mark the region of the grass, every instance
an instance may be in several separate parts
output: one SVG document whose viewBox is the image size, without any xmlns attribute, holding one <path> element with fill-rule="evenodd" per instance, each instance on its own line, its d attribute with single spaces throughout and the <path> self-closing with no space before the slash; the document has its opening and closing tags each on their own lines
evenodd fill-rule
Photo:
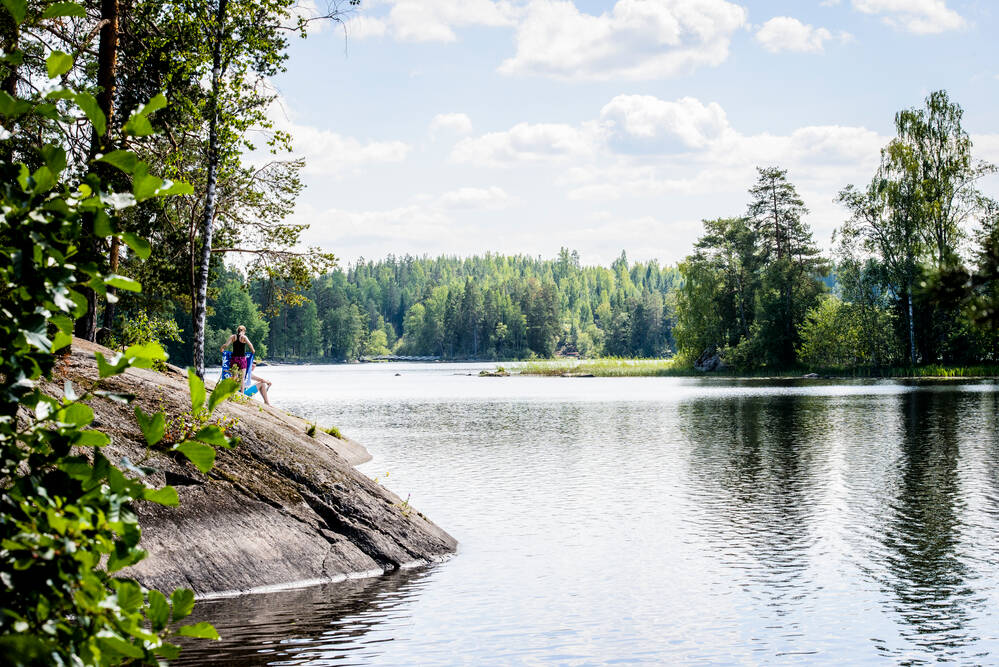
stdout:
<svg viewBox="0 0 999 667">
<path fill-rule="evenodd" d="M 338 439 L 344 439 L 339 429 L 335 426 L 329 426 L 329 427 L 321 429 L 326 433 Z"/>
<path fill-rule="evenodd" d="M 643 360 L 608 358 L 606 359 L 538 361 L 526 362 L 513 366 L 512 370 L 523 375 L 546 376 L 578 376 L 615 377 L 661 376 L 683 376 L 695 373 L 691 368 L 678 365 L 674 359 L 653 359 Z"/>
<path fill-rule="evenodd" d="M 690 366 L 677 359 L 611 359 L 534 361 L 518 364 L 511 369 L 517 374 L 535 376 L 572 377 L 592 376 L 597 377 L 722 377 L 745 378 L 801 378 L 804 374 L 814 373 L 822 377 L 841 378 L 948 378 L 999 377 L 999 365 L 953 366 L 929 365 L 910 367 L 870 368 L 816 368 L 800 367 L 781 370 L 766 368 L 739 371 L 735 370 L 707 373 L 696 371 Z"/>
</svg>

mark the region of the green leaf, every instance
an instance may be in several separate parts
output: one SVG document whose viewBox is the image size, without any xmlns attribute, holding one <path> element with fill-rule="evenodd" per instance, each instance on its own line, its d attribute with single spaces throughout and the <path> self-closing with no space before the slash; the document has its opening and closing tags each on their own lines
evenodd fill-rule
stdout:
<svg viewBox="0 0 999 667">
<path fill-rule="evenodd" d="M 202 473 L 206 473 L 213 467 L 216 454 L 215 449 L 211 446 L 196 442 L 190 441 L 184 441 L 175 447 L 175 450 L 185 455 Z"/>
<path fill-rule="evenodd" d="M 108 163 L 122 171 L 128 174 L 132 174 L 140 163 L 137 156 L 133 152 L 124 150 L 118 150 L 107 153 L 95 161 Z"/>
<path fill-rule="evenodd" d="M 145 105 L 140 109 L 133 113 L 123 127 L 123 131 L 126 135 L 137 136 L 146 136 L 152 134 L 154 130 L 148 119 L 148 115 L 166 106 L 166 97 L 161 93 L 154 97 Z"/>
<path fill-rule="evenodd" d="M 115 551 L 109 556 L 107 563 L 107 570 L 110 572 L 115 572 L 123 568 L 136 564 L 145 558 L 148 554 L 144 550 L 136 548 L 131 548 L 119 542 L 116 545 Z"/>
<path fill-rule="evenodd" d="M 145 116 L 133 115 L 122 128 L 124 135 L 138 137 L 149 136 L 155 132 L 150 122 Z"/>
<path fill-rule="evenodd" d="M 105 279 L 105 283 L 109 286 L 131 292 L 141 292 L 141 286 L 139 282 L 121 275 L 110 275 Z"/>
<path fill-rule="evenodd" d="M 203 381 L 198 377 L 194 367 L 188 367 L 188 374 L 192 408 L 192 413 L 198 413 L 203 407 L 206 395 L 206 391 Z"/>
<path fill-rule="evenodd" d="M 162 657 L 168 661 L 177 659 L 180 654 L 180 647 L 174 644 L 167 642 L 162 642 L 161 644 L 153 649 L 155 654 Z"/>
<path fill-rule="evenodd" d="M 26 17 L 27 9 L 27 4 L 26 0 L 2 0 L 3 5 L 14 19 L 15 23 L 19 24 L 23 23 Z"/>
<path fill-rule="evenodd" d="M 57 50 L 49 55 L 46 60 L 47 72 L 50 79 L 55 78 L 67 72 L 74 65 L 74 60 L 72 56 Z"/>
<path fill-rule="evenodd" d="M 0 115 L 12 118 L 22 115 L 31 109 L 31 105 L 29 102 L 15 98 L 4 91 L 0 91 Z"/>
<path fill-rule="evenodd" d="M 65 169 L 67 165 L 67 160 L 65 150 L 58 146 L 50 144 L 47 144 L 42 147 L 41 152 L 43 160 L 50 170 L 55 174 L 59 173 Z"/>
<path fill-rule="evenodd" d="M 194 193 L 194 189 L 190 184 L 183 182 L 177 182 L 166 180 L 162 186 L 155 191 L 154 195 L 158 197 L 180 195 L 189 195 Z"/>
<path fill-rule="evenodd" d="M 156 590 L 150 590 L 148 594 L 148 607 L 146 613 L 147 617 L 151 623 L 153 632 L 158 632 L 164 629 L 169 620 L 169 604 L 165 596 L 160 592 Z"/>
<path fill-rule="evenodd" d="M 77 104 L 91 122 L 95 130 L 99 136 L 103 136 L 106 132 L 106 117 L 95 97 L 89 93 L 83 92 L 75 94 L 75 100 Z"/>
<path fill-rule="evenodd" d="M 52 342 L 52 351 L 55 352 L 71 344 L 73 339 L 71 335 L 62 331 L 57 331 Z"/>
<path fill-rule="evenodd" d="M 95 352 L 95 357 L 98 363 L 99 375 L 101 379 L 122 373 L 127 365 L 125 359 L 120 359 L 116 361 L 114 365 L 108 363 L 100 351 Z"/>
<path fill-rule="evenodd" d="M 180 627 L 177 634 L 183 636 L 219 640 L 219 636 L 215 628 L 210 623 L 204 622 L 197 623 Z"/>
<path fill-rule="evenodd" d="M 132 193 L 135 197 L 135 201 L 143 201 L 156 196 L 156 192 L 163 184 L 163 179 L 147 174 L 144 169 L 135 169 L 135 176 L 132 180 Z"/>
<path fill-rule="evenodd" d="M 209 398 L 208 405 L 209 414 L 213 413 L 216 407 L 222 402 L 234 394 L 240 392 L 240 386 L 238 381 L 232 378 L 228 378 L 219 382 L 213 390 Z"/>
<path fill-rule="evenodd" d="M 150 416 L 146 415 L 139 406 L 135 406 L 134 411 L 141 430 L 149 446 L 153 446 L 161 441 L 165 432 L 165 415 L 162 411 Z"/>
<path fill-rule="evenodd" d="M 100 210 L 95 217 L 94 224 L 94 235 L 100 238 L 105 238 L 114 233 L 110 217 L 104 210 Z"/>
<path fill-rule="evenodd" d="M 192 612 L 194 604 L 194 595 L 192 591 L 188 589 L 175 589 L 171 595 L 172 609 L 172 620 L 175 622 L 188 616 Z"/>
<path fill-rule="evenodd" d="M 125 350 L 124 356 L 130 359 L 142 359 L 152 361 L 165 361 L 167 357 L 165 352 L 161 346 L 156 342 L 148 342 L 150 343 L 139 344 L 131 346 Z"/>
<path fill-rule="evenodd" d="M 32 174 L 35 184 L 33 192 L 37 194 L 48 192 L 56 183 L 54 175 L 48 166 L 41 166 Z"/>
<path fill-rule="evenodd" d="M 144 116 L 166 107 L 167 103 L 167 99 L 163 93 L 159 93 L 150 100 L 138 113 Z"/>
<path fill-rule="evenodd" d="M 142 260 L 148 259 L 151 253 L 151 246 L 149 242 L 142 238 L 131 232 L 124 232 L 122 237 L 127 246 Z"/>
<path fill-rule="evenodd" d="M 218 447 L 229 447 L 228 441 L 222 430 L 218 426 L 212 425 L 208 425 L 199 430 L 194 437 L 198 440 Z"/>
<path fill-rule="evenodd" d="M 93 421 L 94 417 L 93 411 L 89 406 L 79 403 L 73 403 L 62 411 L 63 413 L 60 419 L 61 422 L 74 425 L 80 427 L 88 425 Z"/>
<path fill-rule="evenodd" d="M 118 637 L 99 636 L 97 641 L 104 649 L 110 652 L 120 654 L 129 657 L 139 659 L 143 658 L 145 654 L 142 649 Z"/>
<path fill-rule="evenodd" d="M 54 18 L 63 16 L 81 18 L 86 18 L 86 13 L 84 7 L 72 2 L 57 2 L 47 6 L 41 16 L 42 19 Z"/>
<path fill-rule="evenodd" d="M 57 466 L 72 478 L 82 481 L 88 480 L 92 477 L 93 471 L 91 464 L 83 457 L 67 457 Z"/>
<path fill-rule="evenodd" d="M 168 506 L 179 506 L 179 497 L 175 488 L 170 486 L 166 486 L 160 489 L 150 489 L 148 488 L 143 491 L 143 499 L 163 505 Z"/>
<path fill-rule="evenodd" d="M 110 443 L 110 437 L 106 434 L 98 431 L 90 430 L 80 431 L 74 444 L 83 447 L 103 447 Z"/>
<path fill-rule="evenodd" d="M 117 597 L 119 606 L 125 610 L 131 612 L 137 611 L 143 605 L 143 595 L 141 589 L 138 584 L 132 581 L 125 580 L 117 582 Z"/>
</svg>

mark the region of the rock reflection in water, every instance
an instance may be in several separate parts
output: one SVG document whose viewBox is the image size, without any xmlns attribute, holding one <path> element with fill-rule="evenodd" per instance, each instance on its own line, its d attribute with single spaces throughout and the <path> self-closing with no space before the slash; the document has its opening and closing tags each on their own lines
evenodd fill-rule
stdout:
<svg viewBox="0 0 999 667">
<path fill-rule="evenodd" d="M 214 624 L 221 637 L 220 641 L 186 640 L 180 658 L 171 665 L 215 665 L 250 666 L 255 665 L 340 664 L 344 661 L 355 663 L 378 654 L 377 643 L 369 643 L 369 633 L 380 625 L 393 622 L 397 614 L 393 611 L 419 592 L 421 583 L 432 567 L 416 570 L 405 570 L 386 575 L 268 593 L 198 601 L 190 622 L 208 621 Z"/>
</svg>

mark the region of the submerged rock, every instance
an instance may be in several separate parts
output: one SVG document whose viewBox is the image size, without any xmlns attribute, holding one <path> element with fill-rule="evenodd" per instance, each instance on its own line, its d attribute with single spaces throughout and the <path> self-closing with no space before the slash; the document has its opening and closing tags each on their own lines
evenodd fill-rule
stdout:
<svg viewBox="0 0 999 667">
<path fill-rule="evenodd" d="M 148 558 L 124 572 L 147 587 L 167 591 L 183 585 L 201 596 L 336 580 L 351 576 L 371 575 L 439 560 L 456 551 L 456 540 L 394 494 L 352 467 L 371 458 L 361 445 L 315 430 L 310 438 L 305 421 L 251 399 L 227 401 L 215 414 L 228 422 L 230 435 L 240 436 L 241 443 L 232 450 L 219 449 L 214 469 L 204 475 L 182 457 L 159 450 L 148 450 L 131 407 L 97 397 L 90 405 L 113 442 L 102 451 L 113 462 L 125 457 L 158 470 L 147 479 L 151 486 L 174 485 L 181 501 L 178 508 L 143 502 L 134 507 L 143 531 L 141 546 L 149 552 Z M 137 369 L 101 382 L 101 388 L 134 394 L 138 405 L 148 413 L 165 409 L 169 423 L 191 409 L 186 373 L 173 366 L 166 373 Z M 74 339 L 73 354 L 60 364 L 56 380 L 46 389 L 60 395 L 64 378 L 90 387 L 98 377 L 93 344 Z"/>
</svg>

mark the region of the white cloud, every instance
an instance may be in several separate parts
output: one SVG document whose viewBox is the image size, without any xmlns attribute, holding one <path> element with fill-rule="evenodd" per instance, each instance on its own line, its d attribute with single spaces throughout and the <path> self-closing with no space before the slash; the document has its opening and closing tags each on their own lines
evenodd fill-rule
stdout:
<svg viewBox="0 0 999 667">
<path fill-rule="evenodd" d="M 349 33 L 354 37 L 361 38 L 388 34 L 399 41 L 418 42 L 452 42 L 457 40 L 455 28 L 470 26 L 489 26 L 494 27 L 513 26 L 519 10 L 507 1 L 494 2 L 490 0 L 388 0 L 383 2 L 372 2 L 376 7 L 380 4 L 392 6 L 387 14 L 379 17 L 363 15 L 351 20 L 348 29 L 358 20 L 357 29 Z"/>
<path fill-rule="evenodd" d="M 558 178 L 560 184 L 586 186 L 587 197 L 603 192 L 613 198 L 620 197 L 619 186 L 627 181 L 629 192 L 696 190 L 709 186 L 723 174 L 716 170 L 734 167 L 744 170 L 756 164 L 787 163 L 814 165 L 817 169 L 871 162 L 887 139 L 863 127 L 807 126 L 785 135 L 759 134 L 745 136 L 732 127 L 723 108 L 715 102 L 705 104 L 689 96 L 672 102 L 647 95 L 618 95 L 602 108 L 598 119 L 574 125 L 520 123 L 505 131 L 487 133 L 459 141 L 452 150 L 451 161 L 483 167 L 512 167 L 543 163 L 566 167 Z M 675 165 L 684 173 L 680 177 L 665 179 L 657 175 Z M 691 165 L 716 172 L 702 176 L 691 172 Z"/>
<path fill-rule="evenodd" d="M 429 130 L 432 136 L 436 136 L 439 132 L 444 131 L 452 132 L 459 135 L 470 134 L 473 128 L 472 122 L 468 115 L 461 113 L 442 113 L 435 116 L 430 123 Z"/>
<path fill-rule="evenodd" d="M 564 124 L 538 124 L 520 123 L 506 131 L 489 133 L 476 137 L 467 138 L 457 143 L 451 153 L 451 161 L 482 166 L 510 166 L 526 162 L 557 162 L 590 156 L 596 148 L 599 129 L 595 124 L 585 124 L 579 128 Z"/>
<path fill-rule="evenodd" d="M 756 178 L 755 166 L 778 165 L 789 170 L 800 190 L 820 199 L 816 208 L 829 218 L 819 227 L 825 235 L 832 228 L 836 207 L 826 205 L 846 183 L 868 179 L 876 167 L 880 149 L 889 139 L 863 127 L 835 126 L 805 126 L 784 134 L 742 134 L 730 124 L 725 110 L 717 103 L 704 103 L 689 96 L 672 102 L 646 95 L 619 95 L 603 107 L 597 119 L 576 125 L 521 123 L 503 132 L 495 132 L 459 141 L 452 153 L 453 161 L 488 167 L 519 167 L 542 164 L 554 169 L 551 179 L 570 202 L 633 201 L 667 196 L 705 198 L 709 208 L 721 208 L 716 214 L 735 214 L 744 206 L 745 191 Z"/>
<path fill-rule="evenodd" d="M 506 209 L 519 201 L 497 186 L 484 187 L 462 187 L 437 195 L 423 194 L 412 197 L 402 205 L 380 210 L 349 210 L 338 208 L 317 208 L 307 204 L 299 207 L 292 221 L 310 225 L 304 242 L 334 249 L 351 248 L 356 255 L 383 256 L 388 252 L 418 253 L 427 252 L 439 253 L 441 240 L 446 238 L 451 252 L 481 252 L 481 229 L 475 224 L 469 224 L 470 218 L 480 223 L 483 216 L 496 215 L 500 224 L 504 224 L 503 213 L 490 213 Z"/>
<path fill-rule="evenodd" d="M 297 154 L 303 155 L 306 159 L 305 173 L 335 175 L 356 169 L 364 165 L 376 163 L 395 163 L 404 161 L 412 147 L 402 141 L 375 141 L 363 142 L 355 138 L 343 136 L 337 133 L 308 126 L 296 126 L 294 133 L 294 149 Z"/>
<path fill-rule="evenodd" d="M 747 14 L 743 7 L 724 0 L 619 0 L 610 12 L 596 16 L 580 12 L 573 3 L 565 0 L 532 0 L 525 17 L 517 27 L 515 56 L 503 62 L 498 71 L 505 74 L 531 74 L 578 80 L 647 79 L 674 76 L 689 72 L 701 66 L 717 66 L 727 59 L 731 34 L 745 25 Z"/>
<path fill-rule="evenodd" d="M 398 140 L 376 141 L 364 141 L 328 130 L 296 122 L 287 110 L 283 99 L 279 97 L 268 110 L 268 116 L 274 125 L 274 129 L 289 133 L 293 139 L 292 153 L 296 157 L 304 157 L 306 161 L 305 174 L 338 177 L 346 173 L 355 172 L 368 165 L 383 163 L 399 163 L 406 159 L 412 148 L 409 144 Z"/>
<path fill-rule="evenodd" d="M 372 37 L 381 37 L 385 35 L 388 29 L 386 22 L 380 19 L 362 15 L 358 15 L 345 22 L 345 29 L 349 38 L 354 39 L 362 39 Z"/>
<path fill-rule="evenodd" d="M 619 95 L 611 100 L 600 112 L 600 119 L 614 124 L 615 138 L 624 139 L 625 145 L 633 145 L 635 139 L 645 146 L 662 147 L 678 141 L 683 148 L 692 149 L 703 148 L 730 130 L 725 112 L 718 103 L 703 104 L 695 98 L 685 97 L 675 102 L 667 101 L 648 95 Z"/>
<path fill-rule="evenodd" d="M 917 34 L 934 34 L 966 27 L 967 22 L 961 15 L 947 6 L 946 0 L 853 0 L 853 6 L 856 10 L 873 15 L 883 15 L 884 22 L 896 28 L 901 29 Z"/>
<path fill-rule="evenodd" d="M 827 28 L 816 28 L 791 17 L 782 16 L 771 18 L 756 32 L 755 38 L 766 50 L 775 53 L 786 51 L 802 53 L 821 53 L 824 49 L 824 43 L 834 37 Z"/>
<path fill-rule="evenodd" d="M 501 188 L 496 186 L 492 186 L 487 188 L 463 187 L 445 193 L 439 197 L 438 204 L 445 209 L 501 209 L 507 207 L 515 200 Z"/>
</svg>

